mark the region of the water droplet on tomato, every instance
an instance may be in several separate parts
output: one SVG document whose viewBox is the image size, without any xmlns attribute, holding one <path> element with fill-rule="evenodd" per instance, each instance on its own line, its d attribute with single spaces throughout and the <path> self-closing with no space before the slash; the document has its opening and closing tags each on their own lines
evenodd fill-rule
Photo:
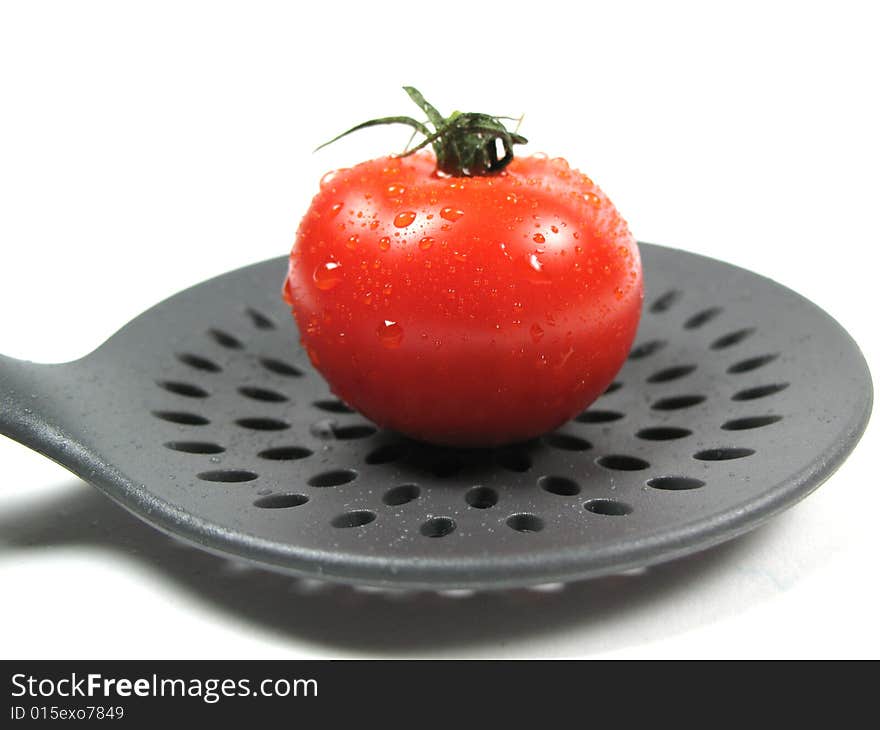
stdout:
<svg viewBox="0 0 880 730">
<path fill-rule="evenodd" d="M 447 221 L 454 222 L 460 219 L 464 215 L 464 211 L 456 208 L 448 207 L 444 207 L 440 212 L 440 217 Z"/>
<path fill-rule="evenodd" d="M 544 265 L 541 261 L 536 253 L 531 253 L 527 259 L 526 274 L 529 281 L 538 284 L 550 284 L 550 277 L 544 269 Z"/>
<path fill-rule="evenodd" d="M 286 278 L 284 284 L 282 288 L 282 296 L 284 300 L 289 306 L 293 306 L 293 295 L 291 283 L 289 278 Z"/>
<path fill-rule="evenodd" d="M 396 184 L 392 184 L 387 187 L 388 194 L 397 197 L 402 196 L 406 192 L 406 188 L 404 186 Z"/>
<path fill-rule="evenodd" d="M 574 347 L 569 346 L 568 350 L 563 354 L 558 364 L 557 368 L 563 368 L 574 353 Z M 572 333 L 567 333 L 567 336 L 570 337 Z"/>
<path fill-rule="evenodd" d="M 374 230 L 378 228 L 380 224 L 378 220 L 373 219 L 370 223 L 369 226 L 370 230 Z"/>
<path fill-rule="evenodd" d="M 545 242 L 545 237 L 540 233 L 535 233 L 533 237 L 533 240 L 535 243 L 542 244 Z"/>
<path fill-rule="evenodd" d="M 396 215 L 393 222 L 395 227 L 404 228 L 412 224 L 416 217 L 416 213 L 412 211 L 402 211 Z"/>
<path fill-rule="evenodd" d="M 389 237 L 385 236 L 379 239 L 379 246 L 380 250 L 384 251 L 388 251 L 391 245 L 391 241 Z"/>
<path fill-rule="evenodd" d="M 535 323 L 530 327 L 530 334 L 534 343 L 536 344 L 542 339 L 544 335 L 544 330 L 539 324 Z"/>
<path fill-rule="evenodd" d="M 352 251 L 356 249 L 359 238 L 357 234 L 356 234 L 349 237 L 345 244 L 346 248 Z"/>
<path fill-rule="evenodd" d="M 559 232 L 559 228 L 557 226 L 553 225 L 551 225 L 551 231 L 555 234 L 557 234 Z"/>
<path fill-rule="evenodd" d="M 342 281 L 342 276 L 341 265 L 337 262 L 331 261 L 317 266 L 313 274 L 313 279 L 317 287 L 325 292 L 332 289 Z"/>
<path fill-rule="evenodd" d="M 337 170 L 331 170 L 323 175 L 320 181 L 320 186 L 322 189 L 328 186 L 338 174 L 341 171 Z"/>
<path fill-rule="evenodd" d="M 429 250 L 432 246 L 434 242 L 434 238 L 427 236 L 421 239 L 419 243 L 419 248 L 424 251 Z"/>
<path fill-rule="evenodd" d="M 400 346 L 403 338 L 403 328 L 397 322 L 385 319 L 377 329 L 377 334 L 383 346 L 389 349 L 395 349 Z"/>
<path fill-rule="evenodd" d="M 583 197 L 585 201 L 589 204 L 594 206 L 598 206 L 600 202 L 599 197 L 593 193 L 584 193 Z"/>
<path fill-rule="evenodd" d="M 343 207 L 343 203 L 336 203 L 331 206 L 331 213 L 334 218 L 341 211 Z"/>
</svg>

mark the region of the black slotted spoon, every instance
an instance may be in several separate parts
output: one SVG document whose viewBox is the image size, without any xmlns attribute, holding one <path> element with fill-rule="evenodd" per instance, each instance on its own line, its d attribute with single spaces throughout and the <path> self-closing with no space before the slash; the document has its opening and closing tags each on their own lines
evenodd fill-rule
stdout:
<svg viewBox="0 0 880 730">
<path fill-rule="evenodd" d="M 278 294 L 288 261 L 277 258 L 234 271 L 184 291 L 146 311 L 83 360 L 59 365 L 38 365 L 0 357 L 0 431 L 60 463 L 157 528 L 203 548 L 301 576 L 401 588 L 499 588 L 580 579 L 640 567 L 692 553 L 744 533 L 812 491 L 838 467 L 857 442 L 871 413 L 872 389 L 867 366 L 855 343 L 833 319 L 807 300 L 768 279 L 721 262 L 659 246 L 641 244 L 648 292 L 637 344 L 615 383 L 592 407 L 559 430 L 531 442 L 489 451 L 434 448 L 377 428 L 334 398 L 300 349 L 294 322 Z"/>
</svg>

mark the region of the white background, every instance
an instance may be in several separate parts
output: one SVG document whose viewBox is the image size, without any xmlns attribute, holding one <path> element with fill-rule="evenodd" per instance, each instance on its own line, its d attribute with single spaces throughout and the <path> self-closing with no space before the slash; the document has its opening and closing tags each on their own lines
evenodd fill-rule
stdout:
<svg viewBox="0 0 880 730">
<path fill-rule="evenodd" d="M 0 352 L 36 361 L 62 361 L 83 355 L 131 318 L 168 295 L 215 274 L 288 251 L 298 222 L 324 171 L 401 148 L 406 130 L 371 130 L 315 155 L 312 147 L 355 122 L 376 116 L 414 112 L 399 85 L 416 84 L 438 108 L 526 115 L 522 130 L 533 142 L 526 150 L 565 156 L 604 187 L 640 238 L 721 258 L 769 276 L 817 301 L 852 333 L 875 370 L 880 367 L 876 304 L 880 154 L 877 73 L 880 63 L 872 3 L 522 3 L 324 3 L 122 2 L 28 2 L 0 2 Z M 455 599 L 424 596 L 403 603 L 339 588 L 310 593 L 277 576 L 242 570 L 161 537 L 58 467 L 4 438 L 0 444 L 0 657 L 327 657 L 331 656 L 878 657 L 876 566 L 880 493 L 876 477 L 877 422 L 853 455 L 819 492 L 749 537 L 641 576 L 595 581 L 545 595 L 523 592 Z"/>
</svg>

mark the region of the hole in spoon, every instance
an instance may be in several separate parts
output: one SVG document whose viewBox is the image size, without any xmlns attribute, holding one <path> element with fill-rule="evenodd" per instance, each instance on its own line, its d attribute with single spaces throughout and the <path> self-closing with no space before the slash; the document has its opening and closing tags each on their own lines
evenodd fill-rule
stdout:
<svg viewBox="0 0 880 730">
<path fill-rule="evenodd" d="M 417 485 L 411 484 L 405 484 L 390 489 L 384 494 L 383 499 L 384 504 L 391 506 L 400 506 L 416 500 L 420 495 L 420 489 Z"/>
<path fill-rule="evenodd" d="M 157 385 L 174 394 L 191 398 L 205 398 L 209 395 L 208 391 L 194 384 L 177 381 L 158 381 Z"/>
<path fill-rule="evenodd" d="M 586 423 L 591 424 L 612 422 L 624 418 L 624 414 L 620 412 L 607 410 L 587 410 L 576 416 L 574 420 L 580 423 Z"/>
<path fill-rule="evenodd" d="M 277 403 L 288 401 L 288 397 L 277 391 L 265 388 L 253 386 L 242 386 L 237 390 L 240 394 L 250 399 L 265 402 Z"/>
<path fill-rule="evenodd" d="M 279 359 L 265 357 L 260 359 L 260 364 L 266 369 L 272 373 L 286 377 L 301 377 L 303 374 L 301 370 L 290 364 Z"/>
<path fill-rule="evenodd" d="M 678 290 L 670 290 L 661 295 L 651 304 L 650 309 L 651 312 L 656 314 L 666 312 L 681 298 L 682 292 Z"/>
<path fill-rule="evenodd" d="M 545 443 L 552 448 L 569 451 L 580 451 L 589 450 L 591 446 L 590 442 L 582 438 L 570 434 L 558 433 L 551 433 L 544 436 Z"/>
<path fill-rule="evenodd" d="M 716 350 L 723 349 L 733 346 L 741 342 L 755 332 L 754 328 L 744 328 L 722 336 L 715 340 L 710 346 L 711 348 Z"/>
<path fill-rule="evenodd" d="M 253 417 L 249 418 L 242 418 L 235 421 L 236 424 L 244 428 L 261 431 L 272 431 L 285 430 L 291 426 L 287 423 L 277 419 L 262 417 Z"/>
<path fill-rule="evenodd" d="M 697 489 L 706 485 L 702 480 L 681 476 L 663 476 L 650 479 L 646 482 L 647 486 L 656 489 L 670 491 L 683 491 Z"/>
<path fill-rule="evenodd" d="M 549 475 L 542 477 L 538 480 L 538 487 L 549 493 L 561 496 L 573 496 L 579 494 L 581 489 L 578 483 L 573 480 L 566 477 Z"/>
<path fill-rule="evenodd" d="M 604 498 L 597 498 L 588 501 L 584 504 L 584 508 L 591 513 L 604 516 L 624 516 L 632 513 L 632 507 L 625 503 L 616 500 Z"/>
<path fill-rule="evenodd" d="M 313 452 L 309 449 L 297 446 L 278 446 L 260 451 L 257 455 L 259 458 L 276 461 L 290 461 L 303 459 L 311 456 Z"/>
<path fill-rule="evenodd" d="M 752 400 L 765 397 L 779 392 L 787 388 L 789 383 L 774 383 L 750 388 L 739 391 L 732 396 L 732 400 L 737 401 L 743 401 Z"/>
<path fill-rule="evenodd" d="M 778 358 L 778 354 L 767 354 L 765 355 L 749 358 L 738 362 L 730 366 L 727 370 L 728 374 L 738 374 L 752 371 L 770 363 Z"/>
<path fill-rule="evenodd" d="M 250 319 L 254 327 L 261 330 L 268 330 L 275 329 L 275 324 L 268 316 L 252 308 L 247 308 L 245 311 L 246 316 Z"/>
<path fill-rule="evenodd" d="M 208 331 L 209 336 L 218 344 L 223 347 L 229 349 L 243 349 L 244 346 L 240 340 L 234 336 L 222 330 L 213 328 Z"/>
<path fill-rule="evenodd" d="M 198 473 L 196 477 L 200 480 L 221 483 L 238 483 L 252 481 L 258 478 L 257 474 L 251 471 L 245 470 L 226 469 L 222 470 L 215 470 Z"/>
<path fill-rule="evenodd" d="M 776 423 L 783 419 L 781 415 L 764 415 L 758 416 L 744 417 L 727 421 L 720 427 L 724 430 L 733 431 L 755 429 Z"/>
<path fill-rule="evenodd" d="M 623 387 L 623 383 L 618 381 L 614 381 L 606 388 L 602 395 L 609 395 L 619 390 Z"/>
<path fill-rule="evenodd" d="M 495 490 L 484 486 L 478 486 L 472 488 L 466 493 L 465 498 L 466 503 L 471 507 L 477 509 L 487 509 L 492 507 L 498 503 L 498 495 Z"/>
<path fill-rule="evenodd" d="M 704 402 L 706 400 L 705 396 L 699 395 L 682 395 L 659 399 L 651 407 L 655 410 L 669 411 L 682 409 L 694 406 Z"/>
<path fill-rule="evenodd" d="M 666 346 L 666 342 L 662 340 L 652 340 L 640 344 L 633 348 L 629 354 L 629 359 L 635 360 L 647 357 L 655 353 Z"/>
<path fill-rule="evenodd" d="M 749 448 L 727 448 L 722 447 L 718 448 L 714 448 L 701 451 L 694 454 L 694 458 L 703 461 L 722 461 L 743 458 L 753 455 L 755 451 Z"/>
<path fill-rule="evenodd" d="M 253 503 L 255 507 L 266 509 L 286 509 L 301 506 L 307 503 L 309 499 L 306 495 L 291 493 L 282 493 L 269 495 L 258 499 Z"/>
<path fill-rule="evenodd" d="M 197 426 L 206 425 L 210 423 L 209 419 L 194 413 L 179 411 L 156 411 L 152 414 L 158 418 L 175 424 Z"/>
<path fill-rule="evenodd" d="M 688 364 L 669 367 L 656 372 L 647 378 L 647 382 L 652 383 L 661 383 L 673 381 L 689 375 L 697 369 L 697 365 Z"/>
<path fill-rule="evenodd" d="M 371 523 L 376 519 L 376 514 L 367 510 L 354 510 L 339 515 L 331 520 L 331 525 L 336 528 L 352 528 L 361 527 Z"/>
<path fill-rule="evenodd" d="M 648 462 L 637 457 L 619 454 L 614 454 L 601 457 L 595 462 L 606 469 L 621 471 L 636 471 L 646 469 L 651 465 Z"/>
<path fill-rule="evenodd" d="M 376 433 L 377 429 L 375 427 L 364 424 L 357 424 L 348 426 L 334 427 L 332 433 L 335 438 L 341 440 L 350 440 L 366 438 Z"/>
<path fill-rule="evenodd" d="M 689 429 L 670 426 L 652 427 L 642 429 L 636 433 L 637 437 L 644 440 L 655 441 L 662 441 L 678 439 L 686 437 L 693 433 Z"/>
<path fill-rule="evenodd" d="M 685 321 L 684 328 L 690 330 L 700 328 L 718 316 L 723 310 L 719 307 L 711 307 L 695 314 Z"/>
<path fill-rule="evenodd" d="M 527 533 L 533 533 L 540 532 L 544 526 L 543 520 L 534 514 L 526 513 L 520 513 L 509 516 L 505 522 L 509 527 L 518 532 Z"/>
<path fill-rule="evenodd" d="M 345 414 L 350 414 L 355 412 L 354 410 L 338 399 L 327 399 L 313 402 L 314 407 L 326 412 Z"/>
<path fill-rule="evenodd" d="M 349 469 L 338 469 L 321 473 L 314 476 L 307 481 L 309 485 L 315 487 L 331 487 L 338 486 L 352 482 L 358 475 L 356 471 Z"/>
<path fill-rule="evenodd" d="M 420 529 L 421 534 L 426 537 L 433 538 L 438 538 L 446 536 L 452 533 L 456 527 L 455 521 L 448 517 L 434 517 L 423 523 Z"/>
<path fill-rule="evenodd" d="M 217 454 L 225 452 L 225 448 L 217 443 L 193 441 L 173 441 L 165 444 L 166 448 L 176 451 L 193 454 Z"/>
<path fill-rule="evenodd" d="M 179 353 L 176 357 L 180 362 L 193 368 L 205 372 L 219 372 L 223 369 L 217 364 L 211 360 L 202 356 L 190 353 Z"/>
</svg>

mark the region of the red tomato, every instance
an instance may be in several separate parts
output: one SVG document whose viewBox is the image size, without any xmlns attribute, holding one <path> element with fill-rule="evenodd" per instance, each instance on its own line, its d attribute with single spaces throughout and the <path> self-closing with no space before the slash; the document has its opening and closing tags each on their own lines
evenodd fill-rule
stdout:
<svg viewBox="0 0 880 730">
<path fill-rule="evenodd" d="M 384 157 L 327 175 L 301 224 L 293 247 L 285 290 L 309 356 L 336 395 L 378 424 L 426 441 L 450 445 L 485 446 L 525 440 L 554 429 L 582 411 L 607 387 L 625 360 L 635 336 L 643 296 L 641 264 L 636 242 L 610 200 L 586 177 L 559 158 L 517 157 L 500 173 L 482 177 L 447 177 L 436 174 L 434 155 L 421 153 L 407 157 Z"/>
</svg>

